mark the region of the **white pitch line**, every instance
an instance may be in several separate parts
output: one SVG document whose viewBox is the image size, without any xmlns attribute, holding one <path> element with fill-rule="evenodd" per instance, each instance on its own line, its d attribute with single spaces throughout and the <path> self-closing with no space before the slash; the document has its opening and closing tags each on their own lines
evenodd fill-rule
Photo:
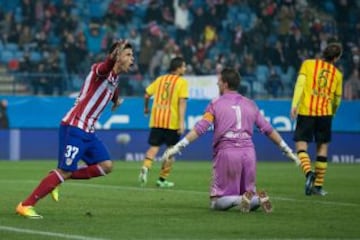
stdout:
<svg viewBox="0 0 360 240">
<path fill-rule="evenodd" d="M 130 190 L 145 191 L 143 190 L 150 191 L 158 191 L 158 188 L 154 187 L 155 188 L 143 187 L 138 187 L 116 186 L 110 185 L 92 184 L 88 184 L 76 183 L 73 182 L 68 184 L 75 185 L 82 187 L 87 187 L 100 188 L 104 189 L 105 188 L 122 190 Z M 315 203 L 327 205 L 345 206 L 354 207 L 359 207 L 360 205 L 360 204 L 343 202 L 325 201 L 314 200 L 314 198 L 312 198 L 310 202 Z M 166 191 L 170 191 L 182 193 L 193 194 L 208 194 L 208 192 L 197 191 L 189 190 L 167 189 L 166 190 Z M 310 201 L 308 200 L 302 200 L 290 198 L 282 197 L 270 197 L 273 199 L 281 201 L 290 201 L 299 202 L 303 202 L 305 203 Z"/>
<path fill-rule="evenodd" d="M 108 240 L 110 239 L 99 238 L 85 237 L 87 236 L 72 235 L 57 233 L 41 231 L 32 230 L 19 228 L 4 226 L 0 226 L 0 230 L 14 232 L 29 234 L 36 235 L 40 235 L 53 237 L 57 237 L 66 239 L 77 240 Z M 160 238 L 157 240 L 183 240 L 183 238 Z M 292 240 L 296 239 L 303 240 L 311 240 L 314 238 L 291 238 Z M 278 238 L 261 238 L 264 240 L 278 240 Z M 337 238 L 333 239 L 331 238 L 327 238 L 325 239 L 317 239 L 320 240 L 340 240 Z M 203 238 L 191 238 L 194 240 L 203 240 Z M 246 240 L 249 238 L 237 238 L 237 240 Z M 217 240 L 217 238 L 213 239 L 214 238 L 211 238 L 207 240 Z M 234 238 L 229 238 L 229 240 L 231 240 Z M 284 240 L 286 240 L 289 238 L 284 238 Z M 223 238 L 226 239 L 228 238 Z"/>
<path fill-rule="evenodd" d="M 36 235 L 40 235 L 53 237 L 57 237 L 66 239 L 81 240 L 106 240 L 108 239 L 100 238 L 96 238 L 85 236 L 75 235 L 65 234 L 53 232 L 40 231 L 27 229 L 11 227 L 7 226 L 1 226 L 0 224 L 0 230 L 3 231 L 15 232 L 20 233 Z"/>
<path fill-rule="evenodd" d="M 320 196 L 314 196 L 311 200 L 311 204 L 312 203 L 328 205 L 344 206 L 347 207 L 359 207 L 360 205 L 360 204 L 352 203 L 340 202 L 328 201 L 324 201 L 314 200 L 314 198 L 323 198 Z M 290 201 L 299 202 L 303 202 L 305 203 L 310 201 L 310 200 L 302 200 L 289 198 L 283 197 L 272 197 L 270 198 L 282 201 Z M 310 196 L 309 199 L 311 198 Z"/>
<path fill-rule="evenodd" d="M 118 186 L 111 185 L 95 184 L 89 184 L 70 182 L 66 182 L 67 185 L 85 187 L 94 188 L 123 190 L 144 191 L 158 191 L 158 188 L 154 187 L 140 187 Z M 315 200 L 317 197 L 320 198 L 322 197 L 314 196 L 316 198 L 313 198 L 309 197 L 309 200 L 305 200 L 283 197 L 279 196 L 277 197 L 275 196 L 270 198 L 281 201 L 289 201 L 307 203 L 311 200 L 312 203 L 314 203 L 326 205 L 343 206 L 348 207 L 359 207 L 360 205 L 355 203 L 341 202 L 327 201 L 323 198 L 325 200 Z M 182 193 L 187 194 L 208 194 L 208 192 L 188 190 L 170 189 L 166 189 L 166 191 L 170 191 Z M 26 182 L 31 183 L 36 182 L 38 181 L 28 180 L 0 180 L 0 182 L 16 182 L 18 181 L 22 183 Z"/>
</svg>

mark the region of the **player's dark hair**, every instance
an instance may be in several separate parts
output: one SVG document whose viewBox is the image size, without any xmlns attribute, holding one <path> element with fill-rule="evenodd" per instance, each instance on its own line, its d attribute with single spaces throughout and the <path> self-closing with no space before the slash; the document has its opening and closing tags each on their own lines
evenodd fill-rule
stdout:
<svg viewBox="0 0 360 240">
<path fill-rule="evenodd" d="M 182 67 L 182 66 L 185 61 L 183 57 L 176 57 L 171 60 L 169 68 L 169 72 L 171 72 L 175 71 L 179 68 Z"/>
<path fill-rule="evenodd" d="M 337 58 L 339 58 L 342 54 L 342 47 L 341 43 L 337 42 L 330 42 L 323 51 L 322 55 L 323 59 L 330 62 Z"/>
<path fill-rule="evenodd" d="M 118 42 L 114 42 L 111 46 L 108 52 L 110 55 L 114 50 L 115 48 L 119 46 L 120 43 Z M 132 45 L 130 43 L 126 43 L 126 46 L 125 44 L 124 49 L 132 49 Z"/>
<path fill-rule="evenodd" d="M 228 88 L 231 90 L 238 90 L 238 89 L 240 85 L 240 74 L 233 68 L 225 67 L 221 72 L 221 77 L 222 81 L 228 84 Z"/>
</svg>

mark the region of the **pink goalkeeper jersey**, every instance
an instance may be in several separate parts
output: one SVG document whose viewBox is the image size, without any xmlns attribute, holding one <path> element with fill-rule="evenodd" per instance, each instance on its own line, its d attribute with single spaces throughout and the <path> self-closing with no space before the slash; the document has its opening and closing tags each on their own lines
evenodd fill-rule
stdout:
<svg viewBox="0 0 360 240">
<path fill-rule="evenodd" d="M 95 128 L 94 126 L 102 112 L 111 99 L 118 94 L 118 90 L 119 77 L 112 70 L 115 63 L 114 61 L 108 58 L 103 62 L 93 64 L 90 72 L 87 76 L 75 103 L 73 107 L 69 111 L 62 120 L 62 124 L 74 126 L 79 128 L 87 132 L 94 132 Z"/>
<path fill-rule="evenodd" d="M 205 133 L 212 124 L 214 125 L 214 134 L 213 141 L 214 153 L 216 153 L 218 149 L 234 147 L 254 147 L 252 139 L 254 125 L 263 133 L 268 134 L 272 132 L 273 128 L 260 112 L 255 102 L 235 92 L 228 92 L 210 102 L 206 109 L 203 118 L 195 126 L 195 131 L 200 135 Z"/>
</svg>

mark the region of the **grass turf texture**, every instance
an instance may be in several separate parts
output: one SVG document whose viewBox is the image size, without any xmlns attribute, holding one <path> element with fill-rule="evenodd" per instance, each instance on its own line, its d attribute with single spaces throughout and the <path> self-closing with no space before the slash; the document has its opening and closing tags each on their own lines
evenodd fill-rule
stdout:
<svg viewBox="0 0 360 240">
<path fill-rule="evenodd" d="M 15 206 L 28 195 L 46 173 L 56 165 L 56 161 L 22 161 L 18 162 L 0 161 L 1 174 L 0 179 L 1 192 L 0 199 L 0 240 L 35 239 L 167 239 L 171 240 L 180 239 L 305 239 L 350 239 L 360 238 L 360 178 L 359 173 L 360 165 L 349 165 L 329 164 L 325 187 L 329 193 L 326 197 L 304 196 L 304 183 L 305 179 L 300 170 L 291 163 L 258 163 L 258 189 L 267 189 L 274 206 L 274 212 L 267 215 L 260 210 L 243 215 L 235 209 L 225 212 L 210 211 L 209 207 L 208 193 L 211 170 L 211 162 L 176 162 L 170 180 L 175 181 L 176 185 L 174 189 L 159 189 L 154 186 L 161 165 L 157 162 L 151 171 L 147 187 L 141 188 L 138 183 L 139 162 L 115 162 L 115 171 L 106 177 L 79 181 L 69 180 L 60 187 L 60 202 L 54 203 L 49 195 L 37 204 L 36 210 L 45 217 L 41 220 L 26 219 L 15 214 Z"/>
</svg>

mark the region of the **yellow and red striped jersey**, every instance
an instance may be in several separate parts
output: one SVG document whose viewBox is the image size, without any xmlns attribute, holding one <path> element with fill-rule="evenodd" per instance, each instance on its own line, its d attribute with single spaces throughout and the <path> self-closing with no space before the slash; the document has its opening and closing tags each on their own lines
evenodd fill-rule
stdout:
<svg viewBox="0 0 360 240">
<path fill-rule="evenodd" d="M 334 114 L 334 107 L 336 99 L 341 99 L 342 89 L 343 75 L 333 64 L 320 59 L 310 59 L 303 62 L 298 75 L 305 75 L 305 82 L 299 103 L 295 103 L 298 107 L 298 114 L 309 116 L 326 116 Z"/>
<path fill-rule="evenodd" d="M 189 92 L 188 84 L 186 80 L 180 76 L 171 74 L 167 74 L 159 77 L 151 84 L 146 88 L 146 93 L 151 96 L 153 96 L 152 110 L 151 111 L 150 122 L 149 124 L 151 128 L 160 128 L 171 129 L 175 130 L 179 129 L 179 98 L 188 98 Z"/>
</svg>

